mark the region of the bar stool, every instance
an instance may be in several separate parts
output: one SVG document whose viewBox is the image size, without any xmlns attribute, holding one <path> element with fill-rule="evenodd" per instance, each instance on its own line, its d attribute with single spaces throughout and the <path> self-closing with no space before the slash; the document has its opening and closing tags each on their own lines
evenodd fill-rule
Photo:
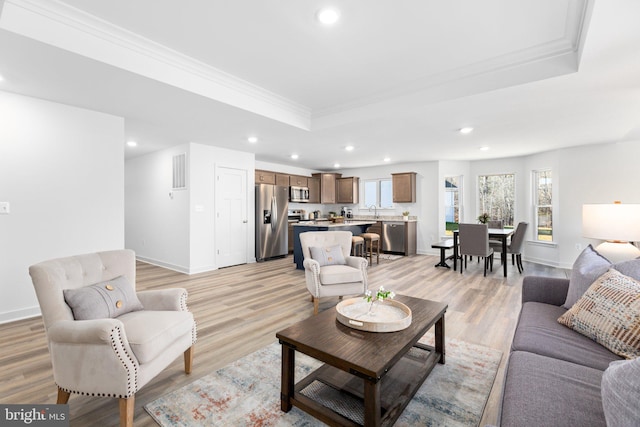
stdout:
<svg viewBox="0 0 640 427">
<path fill-rule="evenodd" d="M 364 240 L 365 239 L 360 236 L 352 236 L 352 240 L 351 253 L 354 256 L 364 257 L 365 256 L 364 249 L 365 244 Z"/>
<path fill-rule="evenodd" d="M 377 254 L 376 264 L 379 264 L 380 244 L 380 235 L 375 233 L 364 233 L 360 235 L 364 239 L 365 245 L 364 243 L 365 257 L 369 257 L 370 263 L 371 265 L 373 261 L 373 246 L 375 242 L 376 248 L 376 256 Z"/>
</svg>

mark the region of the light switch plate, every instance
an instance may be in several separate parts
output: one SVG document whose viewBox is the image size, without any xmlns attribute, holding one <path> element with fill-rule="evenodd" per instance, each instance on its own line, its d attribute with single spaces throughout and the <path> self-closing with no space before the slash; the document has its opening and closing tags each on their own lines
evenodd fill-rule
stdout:
<svg viewBox="0 0 640 427">
<path fill-rule="evenodd" d="M 10 203 L 8 202 L 0 202 L 0 214 L 9 214 L 10 212 Z"/>
</svg>

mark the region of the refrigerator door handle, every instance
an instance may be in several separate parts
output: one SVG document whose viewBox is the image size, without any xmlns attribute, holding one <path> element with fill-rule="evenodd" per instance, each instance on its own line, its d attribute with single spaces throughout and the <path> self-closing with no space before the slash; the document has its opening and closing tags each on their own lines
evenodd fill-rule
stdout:
<svg viewBox="0 0 640 427">
<path fill-rule="evenodd" d="M 276 227 L 278 220 L 278 214 L 276 197 L 272 195 L 271 208 L 272 215 L 271 220 L 271 226 L 272 232 L 276 232 Z"/>
</svg>

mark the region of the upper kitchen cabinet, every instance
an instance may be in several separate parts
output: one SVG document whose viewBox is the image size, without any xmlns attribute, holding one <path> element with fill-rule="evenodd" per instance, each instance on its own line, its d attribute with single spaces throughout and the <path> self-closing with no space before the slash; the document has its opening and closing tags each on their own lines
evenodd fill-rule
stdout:
<svg viewBox="0 0 640 427">
<path fill-rule="evenodd" d="M 336 182 L 339 177 L 340 179 L 342 175 L 338 173 L 317 173 L 311 175 L 314 177 L 319 178 L 320 182 L 320 203 L 324 203 L 333 204 L 337 203 L 336 192 Z"/>
<path fill-rule="evenodd" d="M 258 184 L 276 184 L 276 176 L 275 172 L 266 171 L 262 170 L 255 170 L 255 183 Z"/>
<path fill-rule="evenodd" d="M 337 203 L 342 204 L 354 204 L 358 203 L 359 191 L 359 178 L 355 177 L 346 177 L 344 178 L 338 178 L 336 187 L 337 191 Z"/>
<path fill-rule="evenodd" d="M 319 204 L 321 199 L 320 188 L 320 178 L 316 177 L 308 177 L 307 180 L 307 186 L 309 190 L 309 203 L 315 203 Z"/>
<path fill-rule="evenodd" d="M 308 177 L 296 175 L 290 175 L 289 178 L 289 185 L 292 186 L 304 187 L 308 187 Z"/>
<path fill-rule="evenodd" d="M 416 172 L 406 172 L 404 173 L 396 173 L 392 174 L 392 179 L 393 203 L 416 203 Z"/>
<path fill-rule="evenodd" d="M 275 181 L 276 185 L 289 187 L 290 177 L 289 175 L 277 173 L 275 175 Z"/>
</svg>

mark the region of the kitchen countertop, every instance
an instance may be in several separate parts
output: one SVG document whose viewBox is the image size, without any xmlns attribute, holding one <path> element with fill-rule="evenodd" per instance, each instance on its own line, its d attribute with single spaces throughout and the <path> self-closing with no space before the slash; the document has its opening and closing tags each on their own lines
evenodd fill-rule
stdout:
<svg viewBox="0 0 640 427">
<path fill-rule="evenodd" d="M 334 223 L 329 220 L 323 221 L 317 221 L 311 220 L 309 221 L 303 221 L 293 224 L 294 227 L 299 226 L 312 226 L 333 227 L 348 226 L 371 225 L 377 222 L 374 220 L 346 220 L 342 223 Z"/>
</svg>

